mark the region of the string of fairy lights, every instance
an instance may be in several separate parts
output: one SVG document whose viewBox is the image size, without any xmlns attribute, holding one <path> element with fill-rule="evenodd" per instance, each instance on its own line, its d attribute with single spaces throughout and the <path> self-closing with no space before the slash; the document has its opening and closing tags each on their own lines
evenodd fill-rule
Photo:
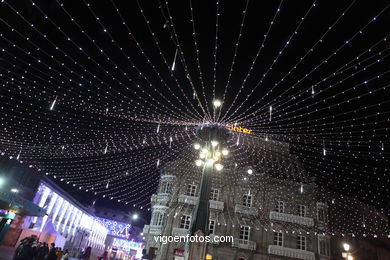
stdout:
<svg viewBox="0 0 390 260">
<path fill-rule="evenodd" d="M 332 206 L 332 225 L 322 229 L 285 222 L 273 222 L 260 208 L 258 218 L 239 218 L 227 210 L 212 216 L 218 225 L 249 225 L 253 228 L 291 233 L 364 236 L 369 237 L 390 236 L 390 227 L 381 219 L 380 214 L 389 214 L 390 182 L 386 177 L 389 160 L 389 53 L 388 33 L 382 29 L 387 25 L 390 5 L 375 5 L 352 27 L 351 20 L 361 3 L 355 1 L 339 6 L 332 16 L 316 27 L 317 17 L 326 7 L 325 3 L 313 2 L 302 4 L 301 12 L 291 13 L 288 2 L 282 0 L 259 8 L 260 3 L 248 0 L 235 4 L 217 0 L 210 3 L 209 14 L 203 14 L 203 5 L 191 0 L 178 4 L 168 1 L 123 3 L 115 0 L 106 0 L 102 3 L 85 0 L 73 3 L 57 0 L 49 4 L 28 0 L 28 5 L 5 0 L 1 4 L 0 29 L 0 155 L 16 161 L 50 177 L 73 191 L 85 192 L 96 198 L 143 210 L 151 210 L 151 197 L 156 191 L 161 174 L 177 169 L 183 187 L 190 183 L 195 183 L 200 170 L 194 164 L 196 157 L 193 146 L 198 140 L 196 130 L 211 123 L 230 128 L 250 129 L 251 133 L 232 130 L 224 148 L 229 149 L 229 160 L 213 178 L 213 183 L 228 183 L 267 203 L 287 193 L 293 195 L 283 201 L 289 205 L 314 190 L 319 201 Z M 178 203 L 167 214 L 177 217 L 192 206 Z M 261 27 L 257 18 L 261 9 L 268 10 Z M 310 208 L 308 214 L 315 215 L 314 209 Z"/>
</svg>

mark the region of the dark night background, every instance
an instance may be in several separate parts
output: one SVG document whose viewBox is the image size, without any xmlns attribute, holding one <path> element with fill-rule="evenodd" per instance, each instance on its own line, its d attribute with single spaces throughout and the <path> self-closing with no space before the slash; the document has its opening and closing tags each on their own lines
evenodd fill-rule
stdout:
<svg viewBox="0 0 390 260">
<path fill-rule="evenodd" d="M 389 101 L 389 89 L 378 89 L 389 83 L 389 40 L 376 45 L 349 69 L 325 82 L 318 83 L 315 96 L 311 97 L 311 87 L 350 61 L 389 34 L 390 14 L 388 1 L 317 1 L 262 83 L 255 88 L 263 74 L 267 71 L 314 2 L 310 1 L 225 1 L 219 1 L 219 17 L 215 96 L 223 97 L 244 12 L 247 5 L 246 16 L 228 89 L 224 104 L 233 104 L 229 114 L 235 112 L 235 116 L 249 116 L 241 124 L 255 130 L 256 134 L 290 142 L 308 170 L 316 177 L 319 184 L 338 193 L 350 195 L 390 213 L 389 195 L 388 160 L 389 107 L 387 103 L 378 107 L 373 105 Z M 147 171 L 153 178 L 155 186 L 128 192 L 143 202 L 155 192 L 160 170 L 138 162 L 134 154 L 147 155 L 153 147 L 132 151 L 119 152 L 104 158 L 92 151 L 104 149 L 105 142 L 100 142 L 110 133 L 127 136 L 137 132 L 134 125 L 152 134 L 157 123 L 140 123 L 127 117 L 136 114 L 151 120 L 172 120 L 169 113 L 154 114 L 135 110 L 125 99 L 134 99 L 146 107 L 152 102 L 147 94 L 135 86 L 143 86 L 159 103 L 177 111 L 185 111 L 188 103 L 183 94 L 187 95 L 194 108 L 193 112 L 203 113 L 200 107 L 192 98 L 193 89 L 188 80 L 183 58 L 203 106 L 207 106 L 202 96 L 204 83 L 204 95 L 208 101 L 213 97 L 216 8 L 216 1 L 192 1 L 195 29 L 203 83 L 200 81 L 189 1 L 135 1 L 34 1 L 42 13 L 27 0 L 19 1 L 5 0 L 0 9 L 1 47 L 13 52 L 1 52 L 0 64 L 3 77 L 1 84 L 8 80 L 7 69 L 22 75 L 26 65 L 14 60 L 12 54 L 34 63 L 33 58 L 12 46 L 11 41 L 75 81 L 56 84 L 54 78 L 45 91 L 38 91 L 24 87 L 25 95 L 0 88 L 0 101 L 7 119 L 15 115 L 31 120 L 33 126 L 28 134 L 40 138 L 40 144 L 51 144 L 93 142 L 85 148 L 91 158 L 107 164 L 128 156 L 131 176 L 117 182 L 134 184 Z M 170 70 L 162 59 L 141 12 L 141 7 L 170 66 L 174 58 L 177 42 L 167 17 L 171 16 L 183 56 L 179 53 L 174 74 L 180 84 L 180 89 L 170 75 Z M 44 111 L 45 119 L 38 118 L 27 109 L 16 110 L 12 100 L 22 100 L 35 105 L 49 107 L 55 95 L 60 96 L 57 112 Z M 96 199 L 98 205 L 125 209 L 123 205 L 58 183 L 86 204 Z M 339 17 L 338 23 L 277 88 L 269 92 L 310 49 Z M 280 9 L 248 80 L 243 85 L 243 80 L 261 44 L 279 5 Z M 82 108 L 86 104 L 102 113 L 108 108 L 116 110 L 115 115 L 97 117 Z M 76 155 L 68 154 L 68 158 L 60 161 L 72 168 L 88 169 L 82 162 L 75 162 Z M 333 57 L 293 88 L 294 84 L 330 55 L 343 46 Z M 274 106 L 273 122 L 268 121 L 268 107 L 283 94 L 284 104 Z M 378 59 L 382 62 L 340 83 L 339 81 Z M 56 164 L 60 155 L 36 159 L 39 165 Z M 31 29 L 12 9 L 17 11 L 54 44 L 49 43 L 42 35 Z M 88 73 L 55 49 L 55 45 L 92 73 Z M 140 50 L 140 46 L 167 84 L 163 84 Z M 43 66 L 36 68 L 62 81 L 62 77 Z M 349 89 L 381 73 L 383 76 L 355 89 Z M 132 82 L 108 61 L 108 57 L 132 78 Z M 50 54 L 65 63 L 70 70 L 64 69 L 51 59 Z M 88 79 L 94 81 L 92 74 L 97 75 L 106 85 L 88 83 Z M 29 37 L 29 43 L 11 30 L 10 26 Z M 94 135 L 76 132 L 87 128 L 96 128 Z M 41 132 L 45 124 L 52 124 L 52 128 L 46 135 Z M 382 10 L 381 15 L 360 33 L 360 29 L 366 25 Z M 321 155 L 324 141 L 329 151 L 325 159 Z M 10 131 L 20 131 L 6 120 L 3 121 Z M 4 150 L 17 155 L 19 145 Z M 62 33 L 45 18 L 45 13 L 61 29 Z M 36 44 L 49 55 L 37 51 L 31 43 Z M 373 94 L 357 97 L 366 93 L 368 88 L 373 88 Z M 132 33 L 124 26 L 116 7 Z M 66 38 L 63 33 L 69 36 L 82 51 Z M 104 56 L 91 40 L 104 49 Z M 357 111 L 345 115 L 331 116 L 353 110 Z M 326 91 L 320 92 L 331 84 L 338 84 Z M 366 61 L 362 61 L 378 52 L 382 53 Z M 149 84 L 153 84 L 162 94 L 158 94 Z M 227 113 L 228 105 L 222 108 L 222 114 Z M 69 14 L 60 9 L 61 2 Z M 91 38 L 81 32 L 79 24 Z M 116 47 L 108 33 L 122 49 Z M 319 120 L 306 125 L 306 120 Z M 297 92 L 297 99 L 288 98 Z M 134 62 L 145 78 L 133 66 Z M 92 124 L 84 118 L 94 118 Z M 249 93 L 255 87 L 253 94 L 247 99 Z M 253 109 L 251 105 L 262 99 Z M 172 158 L 179 152 L 172 150 Z M 94 14 L 86 7 L 88 2 Z M 69 13 L 77 23 L 70 21 Z M 384 152 L 380 149 L 382 142 L 385 147 Z M 194 117 L 191 122 L 201 122 Z M 137 211 L 128 205 L 129 211 Z M 156 145 L 156 149 L 167 149 Z M 137 99 L 136 92 L 143 98 Z M 108 173 L 114 169 L 105 168 Z M 93 57 L 94 63 L 87 57 Z M 344 101 L 343 105 L 334 105 Z M 133 35 L 140 45 L 133 40 Z M 253 118 L 262 115 L 258 120 Z M 341 15 L 351 5 L 350 9 Z"/>
</svg>

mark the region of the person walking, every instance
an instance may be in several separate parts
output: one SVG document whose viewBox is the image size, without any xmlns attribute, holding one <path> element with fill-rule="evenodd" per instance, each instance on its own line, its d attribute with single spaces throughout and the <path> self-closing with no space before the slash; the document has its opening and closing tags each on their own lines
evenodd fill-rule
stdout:
<svg viewBox="0 0 390 260">
<path fill-rule="evenodd" d="M 64 250 L 64 252 L 62 256 L 61 260 L 69 260 L 69 251 L 68 250 Z"/>
<path fill-rule="evenodd" d="M 19 246 L 16 251 L 14 256 L 13 260 L 29 260 L 33 259 L 34 255 L 34 252 L 32 246 L 34 240 L 33 238 L 29 238 L 25 240 L 23 240 L 23 241 Z"/>
<path fill-rule="evenodd" d="M 61 260 L 63 255 L 63 251 L 62 250 L 59 246 L 56 251 L 57 260 Z"/>
<path fill-rule="evenodd" d="M 44 260 L 57 260 L 56 250 L 55 245 L 55 243 L 51 243 L 51 247 L 48 253 L 45 257 Z"/>
</svg>

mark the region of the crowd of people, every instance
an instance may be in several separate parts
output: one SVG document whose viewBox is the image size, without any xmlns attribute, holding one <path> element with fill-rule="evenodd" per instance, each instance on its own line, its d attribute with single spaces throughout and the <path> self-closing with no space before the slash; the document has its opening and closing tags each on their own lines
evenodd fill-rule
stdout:
<svg viewBox="0 0 390 260">
<path fill-rule="evenodd" d="M 39 242 L 33 237 L 30 237 L 22 239 L 20 244 L 17 248 L 14 255 L 13 260 L 69 260 L 69 254 L 68 250 L 61 251 L 61 248 L 55 247 L 55 243 L 51 243 L 50 246 L 44 242 Z"/>
</svg>

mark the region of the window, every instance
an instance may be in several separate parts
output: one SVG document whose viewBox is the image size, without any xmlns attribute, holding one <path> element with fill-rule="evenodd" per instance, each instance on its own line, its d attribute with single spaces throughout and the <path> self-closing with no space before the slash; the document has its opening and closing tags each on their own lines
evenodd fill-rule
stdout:
<svg viewBox="0 0 390 260">
<path fill-rule="evenodd" d="M 186 195 L 189 196 L 196 196 L 196 190 L 197 186 L 193 184 L 189 184 L 187 187 Z"/>
<path fill-rule="evenodd" d="M 190 227 L 190 218 L 192 218 L 188 215 L 183 215 L 181 219 L 180 228 L 189 229 Z"/>
<path fill-rule="evenodd" d="M 306 217 L 306 206 L 302 205 L 298 205 L 297 208 L 297 214 L 302 217 Z"/>
<path fill-rule="evenodd" d="M 317 204 L 317 217 L 319 222 L 327 223 L 325 222 L 327 222 L 327 218 L 326 209 L 322 206 L 318 206 Z"/>
<path fill-rule="evenodd" d="M 209 234 L 214 234 L 215 228 L 215 220 L 210 220 L 209 223 L 209 228 L 208 226 L 209 230 Z"/>
<path fill-rule="evenodd" d="M 160 193 L 170 193 L 172 189 L 172 183 L 167 181 L 163 181 L 160 186 L 159 194 Z"/>
<path fill-rule="evenodd" d="M 281 246 L 283 246 L 283 233 L 281 232 L 274 232 L 274 245 Z"/>
<path fill-rule="evenodd" d="M 164 216 L 161 212 L 157 212 L 155 213 L 154 214 L 152 224 L 152 225 L 161 226 L 163 225 L 164 220 Z"/>
<path fill-rule="evenodd" d="M 210 196 L 210 200 L 218 201 L 219 199 L 219 194 L 220 190 L 219 189 L 211 188 Z"/>
<path fill-rule="evenodd" d="M 319 249 L 319 253 L 320 255 L 324 255 L 329 256 L 330 254 L 329 245 L 328 241 L 325 236 L 319 236 L 318 239 L 318 243 L 319 243 L 318 247 Z"/>
<path fill-rule="evenodd" d="M 284 210 L 285 206 L 283 201 L 277 201 L 275 211 L 277 212 L 284 213 Z"/>
<path fill-rule="evenodd" d="M 243 196 L 243 206 L 250 207 L 252 206 L 252 195 L 246 194 Z"/>
<path fill-rule="evenodd" d="M 240 232 L 239 239 L 247 241 L 249 240 L 250 231 L 250 227 L 248 226 L 241 226 L 240 228 Z"/>
<path fill-rule="evenodd" d="M 297 239 L 297 249 L 304 250 L 306 250 L 306 237 L 304 236 L 298 236 Z"/>
</svg>

